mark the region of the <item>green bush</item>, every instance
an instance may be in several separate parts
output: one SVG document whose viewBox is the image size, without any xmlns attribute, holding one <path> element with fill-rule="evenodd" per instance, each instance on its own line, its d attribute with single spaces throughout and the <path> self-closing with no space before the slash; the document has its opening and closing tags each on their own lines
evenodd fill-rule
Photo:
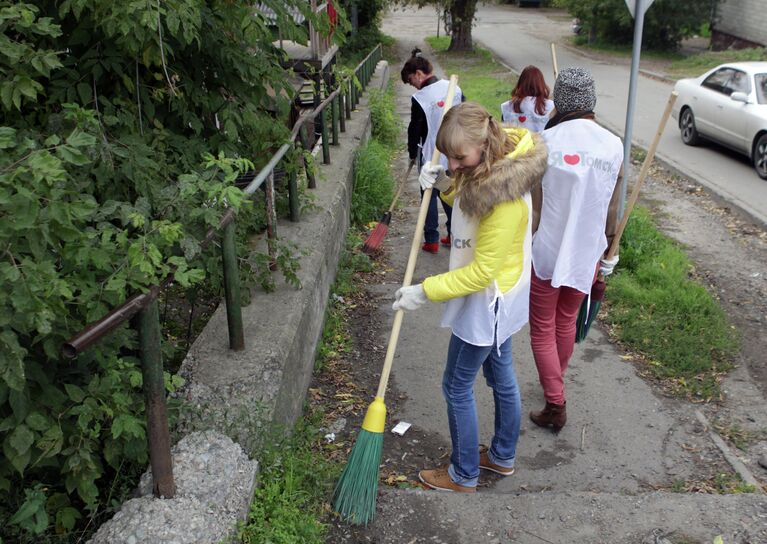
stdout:
<svg viewBox="0 0 767 544">
<path fill-rule="evenodd" d="M 382 144 L 373 139 L 364 147 L 357 151 L 354 161 L 355 180 L 353 189 L 351 214 L 353 223 L 360 225 L 364 225 L 379 218 L 380 214 L 389 206 L 392 198 L 395 184 L 391 173 L 389 164 L 391 152 Z"/>
<path fill-rule="evenodd" d="M 401 133 L 401 119 L 395 110 L 395 102 L 394 98 L 393 87 L 390 85 L 386 91 L 372 90 L 370 92 L 369 106 L 371 111 L 372 135 L 378 142 L 392 149 L 397 147 L 402 144 Z"/>
<path fill-rule="evenodd" d="M 323 506 L 340 471 L 338 465 L 329 461 L 319 454 L 317 445 L 322 442 L 322 434 L 312 421 L 301 420 L 290 437 L 275 441 L 272 445 L 258 454 L 260 466 L 259 480 L 247 522 L 240 532 L 240 539 L 245 544 L 292 544 L 296 543 L 323 544 L 326 528 L 319 520 L 323 512 Z"/>
<path fill-rule="evenodd" d="M 246 228 L 263 225 L 262 211 L 244 201 L 234 182 L 241 172 L 258 167 L 287 136 L 283 119 L 292 91 L 265 20 L 248 3 L 224 1 L 105 2 L 101 0 L 0 0 L 0 216 L 4 217 L 0 231 L 0 438 L 0 517 L 3 521 L 3 538 L 15 542 L 78 540 L 77 523 L 95 530 L 102 515 L 120 498 L 122 477 L 146 466 L 146 438 L 136 335 L 124 325 L 74 361 L 65 361 L 59 352 L 63 341 L 115 307 L 170 273 L 183 288 L 202 280 L 207 274 L 216 286 L 221 274 L 220 257 L 214 247 L 205 252 L 200 247 L 201 237 L 230 208 L 239 209 L 240 257 L 247 258 Z M 294 26 L 287 10 L 292 4 L 307 12 L 308 3 L 297 0 L 269 0 L 285 38 L 305 39 L 304 30 Z M 167 377 L 168 390 L 179 384 Z"/>
<path fill-rule="evenodd" d="M 656 50 L 676 49 L 683 38 L 693 35 L 700 31 L 702 25 L 710 21 L 713 6 L 717 0 L 656 0 L 645 14 L 643 29 L 643 47 Z M 630 44 L 633 40 L 634 20 L 627 8 L 624 0 L 556 0 L 557 5 L 565 8 L 575 17 L 579 18 L 583 24 L 583 33 L 601 42 L 616 44 Z"/>
</svg>

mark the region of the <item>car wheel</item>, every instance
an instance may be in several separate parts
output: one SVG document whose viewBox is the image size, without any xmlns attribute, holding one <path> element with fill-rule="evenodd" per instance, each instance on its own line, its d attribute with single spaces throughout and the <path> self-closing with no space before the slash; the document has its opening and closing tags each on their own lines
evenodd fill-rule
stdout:
<svg viewBox="0 0 767 544">
<path fill-rule="evenodd" d="M 679 124 L 680 128 L 682 141 L 687 145 L 696 145 L 700 140 L 699 134 L 695 125 L 695 119 L 692 110 L 689 108 L 685 108 L 682 113 Z"/>
<path fill-rule="evenodd" d="M 753 165 L 758 175 L 763 179 L 767 179 L 767 134 L 762 134 L 757 141 L 755 146 L 753 156 Z"/>
</svg>

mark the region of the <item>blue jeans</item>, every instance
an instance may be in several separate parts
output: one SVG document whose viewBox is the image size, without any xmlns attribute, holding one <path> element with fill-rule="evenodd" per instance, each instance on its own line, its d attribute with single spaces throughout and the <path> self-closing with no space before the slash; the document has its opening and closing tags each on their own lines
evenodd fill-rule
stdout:
<svg viewBox="0 0 767 544">
<path fill-rule="evenodd" d="M 519 437 L 521 418 L 521 398 L 512 360 L 511 337 L 500 346 L 500 355 L 497 346 L 474 346 L 453 335 L 450 340 L 447 363 L 443 377 L 443 393 L 447 403 L 447 411 L 452 445 L 451 464 L 448 470 L 453 481 L 461 485 L 472 487 L 476 486 L 479 474 L 479 449 L 478 424 L 473 387 L 478 371 L 481 366 L 487 383 L 493 390 L 495 408 L 494 433 L 488 454 L 492 463 L 509 468 L 514 466 L 517 442 Z"/>
<path fill-rule="evenodd" d="M 432 192 L 430 201 L 424 226 L 424 238 L 426 243 L 435 243 L 439 241 L 439 219 L 437 201 L 440 201 L 447 217 L 446 227 L 448 235 L 451 234 L 451 223 L 452 207 L 447 204 L 439 198 L 439 191 L 435 189 Z M 424 191 L 421 190 L 422 199 Z"/>
</svg>

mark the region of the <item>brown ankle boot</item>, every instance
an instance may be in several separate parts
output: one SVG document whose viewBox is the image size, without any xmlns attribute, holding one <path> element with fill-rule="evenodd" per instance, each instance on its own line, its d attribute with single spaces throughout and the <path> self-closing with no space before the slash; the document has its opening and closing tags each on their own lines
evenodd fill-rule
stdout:
<svg viewBox="0 0 767 544">
<path fill-rule="evenodd" d="M 567 420 L 566 411 L 566 404 L 559 405 L 546 402 L 546 405 L 543 410 L 536 412 L 530 412 L 530 419 L 537 425 L 543 427 L 553 427 L 554 431 L 557 432 L 565 425 Z"/>
</svg>

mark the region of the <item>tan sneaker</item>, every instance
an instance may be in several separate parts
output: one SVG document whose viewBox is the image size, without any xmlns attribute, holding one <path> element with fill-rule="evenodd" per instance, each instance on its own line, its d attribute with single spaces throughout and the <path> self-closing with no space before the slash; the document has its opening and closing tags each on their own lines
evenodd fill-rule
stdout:
<svg viewBox="0 0 767 544">
<path fill-rule="evenodd" d="M 488 448 L 485 446 L 480 446 L 480 456 L 479 465 L 480 469 L 485 469 L 494 472 L 503 476 L 509 476 L 515 473 L 515 468 L 504 467 L 491 462 L 488 453 Z"/>
<path fill-rule="evenodd" d="M 476 487 L 463 486 L 454 482 L 450 476 L 446 467 L 429 470 L 423 470 L 419 472 L 419 479 L 427 486 L 433 489 L 445 491 L 468 493 L 476 493 Z"/>
</svg>

